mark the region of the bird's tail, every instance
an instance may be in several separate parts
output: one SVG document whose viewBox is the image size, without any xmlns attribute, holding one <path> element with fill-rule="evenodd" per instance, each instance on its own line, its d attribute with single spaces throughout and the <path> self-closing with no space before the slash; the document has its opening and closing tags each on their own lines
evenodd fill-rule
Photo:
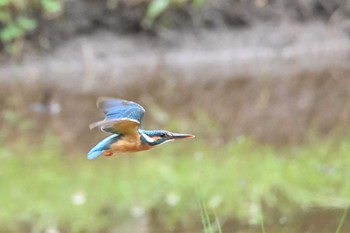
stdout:
<svg viewBox="0 0 350 233">
<path fill-rule="evenodd" d="M 87 158 L 90 160 L 94 159 L 98 157 L 102 154 L 105 152 L 103 151 L 110 149 L 110 145 L 117 141 L 119 136 L 117 135 L 112 135 L 104 139 L 89 151 L 87 155 Z"/>
</svg>

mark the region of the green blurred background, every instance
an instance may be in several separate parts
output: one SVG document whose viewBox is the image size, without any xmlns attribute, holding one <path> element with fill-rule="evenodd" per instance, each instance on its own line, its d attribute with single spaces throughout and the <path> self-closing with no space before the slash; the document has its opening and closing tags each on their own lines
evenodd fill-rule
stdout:
<svg viewBox="0 0 350 233">
<path fill-rule="evenodd" d="M 283 0 L 221 0 L 215 1 L 189 0 L 0 0 L 0 232 L 42 232 L 49 233 L 82 232 L 129 232 L 138 233 L 167 232 L 232 232 L 249 233 L 350 232 L 350 220 L 348 210 L 350 203 L 350 134 L 350 76 L 349 65 L 350 2 L 340 0 L 315 0 L 305 1 Z M 164 129 L 195 134 L 197 138 L 167 144 L 146 152 L 116 155 L 91 161 L 86 160 L 86 152 L 107 135 L 98 131 L 89 131 L 88 124 L 104 117 L 97 109 L 94 103 L 99 96 L 117 97 L 137 102 L 146 108 L 145 129 Z"/>
</svg>

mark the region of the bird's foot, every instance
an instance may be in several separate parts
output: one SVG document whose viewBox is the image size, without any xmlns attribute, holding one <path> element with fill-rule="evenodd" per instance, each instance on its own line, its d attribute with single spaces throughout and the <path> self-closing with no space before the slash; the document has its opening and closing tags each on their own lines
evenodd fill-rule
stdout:
<svg viewBox="0 0 350 233">
<path fill-rule="evenodd" d="M 113 152 L 109 150 L 105 150 L 104 153 L 105 156 L 112 156 L 113 154 Z"/>
</svg>

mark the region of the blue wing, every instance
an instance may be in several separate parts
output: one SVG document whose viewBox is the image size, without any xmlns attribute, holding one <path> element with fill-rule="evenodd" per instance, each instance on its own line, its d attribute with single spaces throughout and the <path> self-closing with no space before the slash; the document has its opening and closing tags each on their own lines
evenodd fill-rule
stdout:
<svg viewBox="0 0 350 233">
<path fill-rule="evenodd" d="M 120 135 L 118 135 L 114 134 L 104 139 L 100 142 L 88 152 L 87 157 L 90 160 L 94 159 L 103 154 L 104 150 L 105 150 L 109 149 L 111 144 L 112 144 L 118 140 Z"/>
<path fill-rule="evenodd" d="M 126 118 L 134 120 L 141 122 L 143 116 L 145 112 L 144 108 L 138 104 L 134 102 L 120 99 L 118 99 L 102 97 L 98 99 L 97 104 L 98 108 L 102 109 L 104 113 L 106 116 L 105 120 L 108 120 L 122 118 Z"/>
<path fill-rule="evenodd" d="M 125 100 L 102 97 L 98 99 L 97 104 L 98 108 L 102 109 L 106 116 L 103 121 L 96 122 L 90 125 L 90 129 L 97 127 L 100 127 L 104 131 L 116 134 L 137 133 L 138 128 L 139 128 L 145 111 L 143 107 L 138 104 L 134 102 Z"/>
</svg>

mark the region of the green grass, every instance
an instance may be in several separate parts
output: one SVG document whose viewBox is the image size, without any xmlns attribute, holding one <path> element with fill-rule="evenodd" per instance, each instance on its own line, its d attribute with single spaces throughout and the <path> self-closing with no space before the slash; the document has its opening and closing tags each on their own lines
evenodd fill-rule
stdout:
<svg viewBox="0 0 350 233">
<path fill-rule="evenodd" d="M 201 218 L 206 225 L 221 230 L 218 219 L 234 218 L 245 224 L 261 227 L 257 232 L 265 232 L 264 224 L 271 214 L 278 213 L 282 216 L 290 216 L 298 211 L 314 207 L 346 209 L 350 204 L 350 189 L 348 183 L 350 176 L 349 162 L 350 138 L 333 141 L 314 142 L 302 147 L 291 147 L 280 149 L 257 144 L 246 138 L 240 138 L 221 148 L 211 146 L 197 137 L 196 139 L 170 143 L 150 151 L 135 154 L 100 158 L 92 161 L 87 160 L 84 153 L 78 154 L 65 154 L 60 150 L 60 146 L 55 137 L 48 135 L 42 145 L 36 146 L 20 140 L 12 145 L 3 144 L 0 148 L 0 229 L 11 232 L 28 231 L 41 232 L 51 228 L 57 228 L 71 232 L 109 230 L 125 221 L 147 213 L 152 209 L 161 212 L 161 222 L 170 227 L 177 223 L 184 225 L 201 224 Z M 335 227 L 334 232 L 341 232 L 341 216 L 339 216 L 339 231 Z"/>
</svg>

